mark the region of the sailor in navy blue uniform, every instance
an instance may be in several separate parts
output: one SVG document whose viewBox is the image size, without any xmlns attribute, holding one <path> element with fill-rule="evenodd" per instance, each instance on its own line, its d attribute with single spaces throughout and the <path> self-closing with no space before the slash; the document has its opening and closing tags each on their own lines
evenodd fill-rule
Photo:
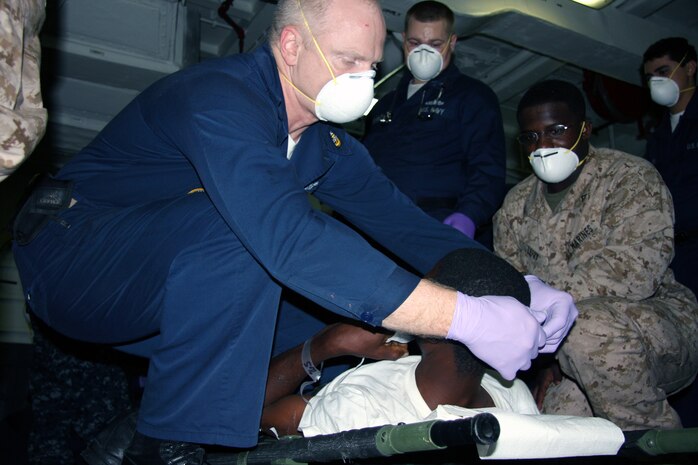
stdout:
<svg viewBox="0 0 698 465">
<path fill-rule="evenodd" d="M 408 67 L 395 90 L 381 98 L 369 115 L 366 134 L 363 140 L 375 162 L 396 185 L 427 213 L 473 237 L 477 228 L 488 225 L 504 199 L 506 160 L 503 127 L 498 98 L 487 85 L 460 72 L 453 60 L 456 38 L 453 28 L 453 12 L 439 2 L 418 2 L 407 12 L 403 46 Z M 481 236 L 485 245 L 491 245 L 491 237 Z"/>
<path fill-rule="evenodd" d="M 283 285 L 334 313 L 375 326 L 460 340 L 485 361 L 511 378 L 545 347 L 555 348 L 576 314 L 573 305 L 557 305 L 545 296 L 542 317 L 508 297 L 475 298 L 443 288 L 403 269 L 375 249 L 350 228 L 310 206 L 307 193 L 312 193 L 422 273 L 455 247 L 479 249 L 477 243 L 423 213 L 382 174 L 360 143 L 333 125 L 318 122 L 322 117 L 340 122 L 365 112 L 354 101 L 370 101 L 373 87 L 372 67 L 381 58 L 385 27 L 378 2 L 332 2 L 325 9 L 310 5 L 304 16 L 300 1 L 281 1 L 269 42 L 252 53 L 207 61 L 161 79 L 137 97 L 49 182 L 38 186 L 16 220 L 14 251 L 26 295 L 34 313 L 54 328 L 70 337 L 107 344 L 125 344 L 151 358 L 134 440 L 125 453 L 129 463 L 171 463 L 166 455 L 187 450 L 187 463 L 201 463 L 202 450 L 184 447 L 190 442 L 245 447 L 256 444 L 279 298 Z M 35 228 L 33 219 L 61 204 L 43 228 Z M 185 441 L 163 448 L 160 441 Z M 508 324 L 502 326 L 500 311 L 506 312 Z"/>
</svg>

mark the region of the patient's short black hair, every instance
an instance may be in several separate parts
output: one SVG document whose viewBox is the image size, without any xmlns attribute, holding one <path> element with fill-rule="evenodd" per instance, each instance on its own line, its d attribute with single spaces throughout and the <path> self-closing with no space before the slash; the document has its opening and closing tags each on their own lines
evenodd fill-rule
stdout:
<svg viewBox="0 0 698 465">
<path fill-rule="evenodd" d="M 439 261 L 425 277 L 442 285 L 450 287 L 468 295 L 475 296 L 495 295 L 500 296 L 512 296 L 525 305 L 530 305 L 530 293 L 528 285 L 524 279 L 522 274 L 507 262 L 487 250 L 468 248 L 454 250 Z"/>
<path fill-rule="evenodd" d="M 439 261 L 425 277 L 439 284 L 450 287 L 470 296 L 483 296 L 490 295 L 514 297 L 525 305 L 530 305 L 530 290 L 522 274 L 507 262 L 487 250 L 465 248 L 456 250 L 448 254 Z M 463 344 L 448 340 L 453 344 L 459 371 L 465 374 L 482 375 L 485 365 L 468 350 Z"/>
</svg>

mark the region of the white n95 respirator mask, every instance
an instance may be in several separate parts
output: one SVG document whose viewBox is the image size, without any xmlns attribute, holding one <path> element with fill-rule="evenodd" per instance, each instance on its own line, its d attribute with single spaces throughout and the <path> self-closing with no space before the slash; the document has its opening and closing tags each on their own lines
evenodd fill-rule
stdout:
<svg viewBox="0 0 698 465">
<path fill-rule="evenodd" d="M 678 84 L 669 77 L 651 77 L 648 82 L 651 98 L 656 103 L 668 107 L 673 107 L 679 101 L 680 91 Z"/>
<path fill-rule="evenodd" d="M 416 79 L 422 81 L 428 81 L 434 78 L 441 72 L 443 65 L 443 57 L 440 51 L 426 44 L 421 44 L 410 51 L 407 60 L 407 67 Z"/>
<path fill-rule="evenodd" d="M 536 176 L 544 182 L 552 184 L 561 182 L 568 178 L 584 161 L 580 162 L 578 156 L 573 150 L 578 144 L 581 138 L 586 123 L 582 123 L 581 129 L 578 137 L 573 146 L 569 149 L 560 147 L 540 148 L 530 153 L 529 157 L 529 161 Z"/>
<path fill-rule="evenodd" d="M 374 96 L 374 85 L 375 71 L 371 70 L 357 73 L 347 73 L 334 77 L 323 86 L 315 99 L 315 113 L 319 120 L 342 124 L 359 119 L 369 108 Z"/>
<path fill-rule="evenodd" d="M 538 178 L 547 183 L 557 183 L 563 181 L 573 173 L 579 164 L 579 159 L 576 153 L 569 149 L 555 147 L 557 148 L 539 148 L 530 154 L 529 160 L 534 172 Z"/>
<path fill-rule="evenodd" d="M 681 91 L 678 85 L 672 78 L 675 73 L 679 68 L 687 57 L 687 52 L 667 77 L 661 76 L 654 76 L 649 79 L 648 84 L 652 100 L 656 103 L 668 107 L 672 107 L 678 103 L 681 93 L 694 89 L 696 87 L 690 87 Z"/>
</svg>

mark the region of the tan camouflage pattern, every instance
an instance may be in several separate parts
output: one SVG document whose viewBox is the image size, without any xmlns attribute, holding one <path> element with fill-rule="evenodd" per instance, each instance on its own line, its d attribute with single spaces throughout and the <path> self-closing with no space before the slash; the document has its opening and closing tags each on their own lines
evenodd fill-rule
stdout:
<svg viewBox="0 0 698 465">
<path fill-rule="evenodd" d="M 40 86 L 40 67 L 41 49 L 38 35 L 45 17 L 45 0 L 0 0 L 0 182 L 13 171 L 30 155 L 45 132 L 47 120 L 47 112 L 43 105 Z"/>
<path fill-rule="evenodd" d="M 574 381 L 569 378 L 564 377 L 559 384 L 552 384 L 546 392 L 541 412 L 546 414 L 555 415 L 571 415 L 583 417 L 592 417 L 593 413 L 585 395 Z"/>
<path fill-rule="evenodd" d="M 550 285 L 569 292 L 575 299 L 580 315 L 557 355 L 564 374 L 574 380 L 584 393 L 594 414 L 610 420 L 625 430 L 681 426 L 677 414 L 668 404 L 666 396 L 689 384 L 698 370 L 698 303 L 691 291 L 677 282 L 668 266 L 673 256 L 673 206 L 669 192 L 657 171 L 646 160 L 618 151 L 591 147 L 585 167 L 577 180 L 553 212 L 544 198 L 544 184 L 532 175 L 511 190 L 494 219 L 494 251 L 526 274 L 534 274 Z M 558 393 L 555 406 L 546 398 L 548 409 L 559 413 L 580 411 L 579 399 L 570 393 Z"/>
</svg>

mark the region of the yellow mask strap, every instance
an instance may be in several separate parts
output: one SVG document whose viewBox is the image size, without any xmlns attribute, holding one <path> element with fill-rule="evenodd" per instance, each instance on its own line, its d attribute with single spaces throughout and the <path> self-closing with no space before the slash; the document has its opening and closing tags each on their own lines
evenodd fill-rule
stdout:
<svg viewBox="0 0 698 465">
<path fill-rule="evenodd" d="M 277 66 L 277 69 L 282 78 L 287 82 L 299 93 L 307 99 L 313 103 L 315 104 L 319 103 L 317 101 L 306 94 L 296 86 L 295 85 Z"/>
<path fill-rule="evenodd" d="M 582 124 L 579 134 L 579 135 L 576 141 L 573 145 L 569 150 L 572 151 L 574 150 L 580 141 L 585 127 L 585 121 L 583 121 Z M 584 159 L 577 163 L 576 167 L 580 166 L 585 162 L 588 157 L 585 157 Z"/>
<path fill-rule="evenodd" d="M 446 51 L 450 46 L 450 43 L 453 36 L 453 33 L 450 33 L 444 46 L 441 51 L 440 49 L 440 54 L 443 56 Z"/>
<path fill-rule="evenodd" d="M 320 55 L 320 56 L 330 72 L 333 80 L 336 85 L 336 77 L 329 63 L 321 49 L 318 43 L 311 30 L 308 22 L 304 14 L 301 4 L 301 0 L 297 0 L 297 4 L 302 17 L 304 23 L 310 35 L 312 40 Z"/>
<path fill-rule="evenodd" d="M 669 77 L 671 79 L 675 73 L 687 57 L 688 52 L 686 52 L 683 57 L 677 65 L 672 71 Z M 695 86 L 691 86 L 687 88 L 682 90 L 681 89 L 679 93 L 681 93 L 689 91 L 695 89 Z"/>
<path fill-rule="evenodd" d="M 670 80 L 672 78 L 674 74 L 678 69 L 687 57 L 688 52 L 686 52 L 675 68 L 672 71 L 669 76 Z"/>
</svg>

